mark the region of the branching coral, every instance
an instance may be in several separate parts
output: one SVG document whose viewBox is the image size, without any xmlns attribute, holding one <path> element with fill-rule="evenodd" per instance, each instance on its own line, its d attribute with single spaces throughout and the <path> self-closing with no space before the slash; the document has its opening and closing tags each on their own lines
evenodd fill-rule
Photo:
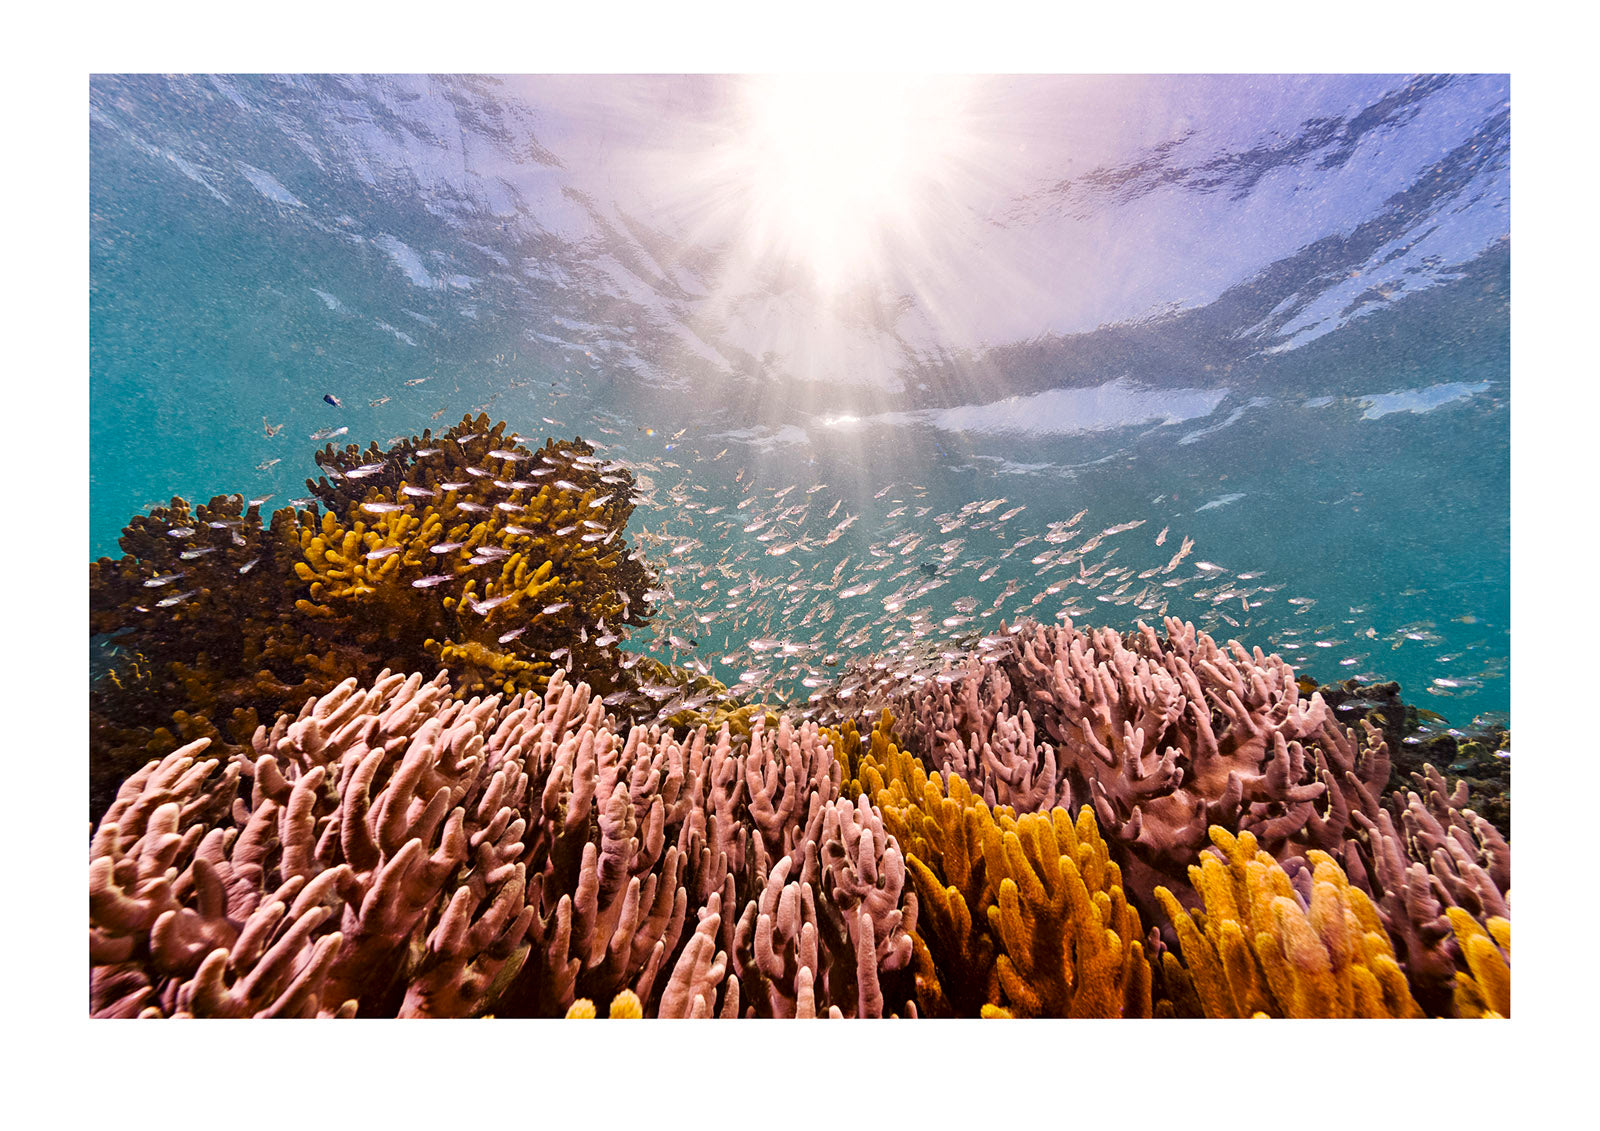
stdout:
<svg viewBox="0 0 1600 1131">
<path fill-rule="evenodd" d="M 182 498 L 131 520 L 120 542 L 127 556 L 115 561 L 104 558 L 90 565 L 90 632 L 106 641 L 107 667 L 90 687 L 91 813 L 103 813 L 121 780 L 149 759 L 201 737 L 237 744 L 247 742 L 262 714 L 291 709 L 332 686 L 324 671 L 363 664 L 360 654 L 335 638 L 315 638 L 285 591 L 296 554 L 286 536 L 288 512 L 280 512 L 271 530 L 262 529 L 258 509 L 236 496 L 222 496 L 192 510 Z"/>
<path fill-rule="evenodd" d="M 1169 953 L 1162 956 L 1168 981 L 1190 979 L 1206 1017 L 1422 1017 L 1372 902 L 1348 881 L 1330 855 L 1314 850 L 1307 856 L 1312 866 L 1310 899 L 1304 897 L 1272 855 L 1258 849 L 1257 839 L 1247 832 L 1235 837 L 1215 825 L 1208 832 L 1222 857 L 1206 853 L 1190 871 L 1191 884 L 1202 896 L 1205 912 L 1188 912 L 1164 886 L 1156 894 L 1177 929 L 1183 963 Z"/>
<path fill-rule="evenodd" d="M 317 457 L 332 477 L 311 486 L 328 511 L 280 509 L 263 530 L 258 509 L 224 496 L 192 512 L 182 500 L 132 520 L 120 543 L 128 556 L 91 564 L 91 633 L 108 638 L 115 653 L 91 692 L 92 814 L 104 811 L 117 782 L 150 757 L 202 736 L 237 751 L 263 717 L 293 709 L 350 677 L 369 683 L 382 669 L 449 673 L 460 694 L 541 690 L 555 668 L 578 669 L 604 693 L 633 684 L 617 646 L 628 626 L 646 623 L 650 575 L 621 533 L 632 510 L 630 473 L 604 463 L 582 441 L 554 443 L 530 452 L 482 416 L 465 420 L 436 440 L 429 432 L 386 451 L 326 450 Z"/>
<path fill-rule="evenodd" d="M 1485 928 L 1462 909 L 1452 907 L 1448 914 L 1469 970 L 1457 974 L 1453 1004 L 1458 1017 L 1504 1018 L 1511 1014 L 1510 975 L 1510 921 L 1500 917 L 1490 917 Z"/>
<path fill-rule="evenodd" d="M 1492 823 L 1502 836 L 1509 836 L 1510 734 L 1502 725 L 1478 725 L 1476 718 L 1469 732 L 1433 729 L 1444 723 L 1439 716 L 1402 701 L 1398 682 L 1362 683 L 1355 679 L 1317 687 L 1309 680 L 1301 679 L 1302 690 L 1312 687 L 1343 720 L 1364 719 L 1382 730 L 1391 754 L 1391 775 L 1385 791 L 1404 790 L 1416 775 L 1425 773 L 1429 762 L 1444 767 L 1458 784 L 1465 783 L 1468 791 L 1462 809 L 1469 808 Z"/>
<path fill-rule="evenodd" d="M 1092 813 L 1085 807 L 1075 824 L 1064 808 L 1018 817 L 1008 808 L 991 809 L 975 797 L 957 775 L 927 774 L 917 760 L 892 744 L 886 719 L 872 732 L 870 748 L 864 750 L 850 727 L 842 738 L 857 789 L 883 811 L 885 824 L 905 845 L 923 910 L 917 988 L 927 1011 L 949 1010 L 963 1015 L 1096 1017 L 1151 1016 L 1151 976 L 1143 950 L 1138 912 L 1126 902 L 1119 866 L 1111 860 Z"/>
<path fill-rule="evenodd" d="M 431 682 L 385 673 L 369 691 L 351 681 L 253 736 L 251 756 L 200 760 L 204 739 L 145 767 L 126 782 L 94 837 L 90 865 L 91 1009 L 98 1015 L 565 1015 L 579 998 L 607 1000 L 629 990 L 647 1016 L 881 1014 L 895 973 L 909 966 L 916 913 L 897 846 L 870 808 L 838 797 L 839 767 L 816 728 L 753 728 L 747 750 L 736 753 L 726 727 L 709 747 L 703 727 L 682 741 L 651 726 L 619 735 L 588 687 L 552 677 L 545 698 L 455 700 L 442 673 Z"/>
<path fill-rule="evenodd" d="M 1375 818 L 1359 811 L 1354 816 L 1364 835 L 1348 854 L 1353 877 L 1360 868 L 1362 883 L 1373 895 L 1384 923 L 1394 940 L 1418 997 L 1431 1012 L 1443 1012 L 1454 996 L 1458 978 L 1471 972 L 1470 956 L 1458 942 L 1462 931 L 1453 928 L 1458 913 L 1474 921 L 1480 935 L 1494 919 L 1509 920 L 1510 847 L 1494 826 L 1465 806 L 1468 795 L 1466 784 L 1459 782 L 1452 793 L 1437 770 L 1429 764 L 1413 779 L 1419 790 L 1390 796 L 1393 810 L 1399 814 L 1399 828 L 1388 809 L 1373 807 Z"/>
<path fill-rule="evenodd" d="M 303 559 L 294 569 L 309 591 L 296 605 L 307 616 L 336 621 L 339 632 L 375 653 L 389 647 L 409 656 L 426 654 L 436 659 L 462 693 L 538 690 L 557 664 L 603 681 L 618 665 L 614 646 L 625 626 L 645 624 L 650 575 L 621 535 L 633 508 L 631 474 L 596 457 L 590 444 L 549 441 L 535 453 L 505 435 L 505 425 L 480 417 L 463 421 L 435 440 L 429 432 L 386 451 L 327 448 L 316 457 L 330 477 L 307 484 L 329 509 L 326 513 L 300 512 L 297 533 Z"/>
</svg>

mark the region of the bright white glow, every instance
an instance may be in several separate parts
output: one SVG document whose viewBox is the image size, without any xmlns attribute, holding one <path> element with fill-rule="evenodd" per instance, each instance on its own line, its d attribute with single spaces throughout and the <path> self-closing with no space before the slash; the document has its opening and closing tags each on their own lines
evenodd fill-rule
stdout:
<svg viewBox="0 0 1600 1131">
<path fill-rule="evenodd" d="M 763 251 L 775 249 L 809 264 L 825 288 L 844 281 L 882 252 L 881 243 L 914 220 L 915 199 L 948 159 L 955 83 L 909 76 L 821 75 L 764 77 L 751 80 L 747 93 L 747 145 L 755 182 L 751 236 Z"/>
</svg>

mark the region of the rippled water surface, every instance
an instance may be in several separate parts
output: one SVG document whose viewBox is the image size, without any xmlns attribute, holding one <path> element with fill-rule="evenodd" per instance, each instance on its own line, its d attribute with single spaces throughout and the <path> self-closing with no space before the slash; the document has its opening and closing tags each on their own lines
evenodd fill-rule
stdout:
<svg viewBox="0 0 1600 1131">
<path fill-rule="evenodd" d="M 91 554 L 112 554 L 128 516 L 174 495 L 303 495 L 318 431 L 341 426 L 364 447 L 485 412 L 527 435 L 583 438 L 635 468 L 645 489 L 632 521 L 666 594 L 656 626 L 630 645 L 800 696 L 839 658 L 980 635 L 1021 614 L 1125 627 L 1169 613 L 1281 655 L 1321 682 L 1355 675 L 1399 679 L 1405 698 L 1458 724 L 1509 708 L 1509 106 L 1504 76 L 951 79 L 915 93 L 856 150 L 844 143 L 879 95 L 866 89 L 833 120 L 763 118 L 760 82 L 731 78 L 277 78 L 97 77 L 91 84 Z"/>
</svg>

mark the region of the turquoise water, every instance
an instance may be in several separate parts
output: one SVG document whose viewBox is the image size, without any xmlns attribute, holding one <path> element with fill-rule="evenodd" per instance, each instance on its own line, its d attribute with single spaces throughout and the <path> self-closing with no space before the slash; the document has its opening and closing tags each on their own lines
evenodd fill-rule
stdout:
<svg viewBox="0 0 1600 1131">
<path fill-rule="evenodd" d="M 1401 681 L 1403 697 L 1460 725 L 1509 707 L 1509 114 L 1504 76 L 1229 77 L 972 80 L 959 114 L 933 132 L 969 144 L 906 181 L 907 204 L 875 251 L 837 278 L 818 273 L 797 240 L 768 240 L 741 182 L 738 79 L 227 78 L 97 77 L 91 84 L 91 555 L 112 555 L 128 516 L 172 496 L 303 496 L 317 431 L 343 425 L 363 447 L 485 412 L 529 436 L 582 437 L 636 468 L 645 489 L 631 527 L 662 574 L 663 614 L 630 645 L 800 698 L 842 658 L 969 639 L 1021 614 L 1124 627 L 1168 613 L 1280 655 L 1320 682 L 1356 675 Z M 1109 530 L 1082 559 L 1060 555 Z"/>
</svg>

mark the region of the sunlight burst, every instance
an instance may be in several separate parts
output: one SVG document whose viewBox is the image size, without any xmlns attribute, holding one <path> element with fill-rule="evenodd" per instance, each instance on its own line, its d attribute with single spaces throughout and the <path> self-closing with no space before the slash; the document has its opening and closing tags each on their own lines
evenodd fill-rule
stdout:
<svg viewBox="0 0 1600 1131">
<path fill-rule="evenodd" d="M 914 219 L 915 200 L 951 155 L 950 109 L 958 88 L 949 80 L 938 81 L 912 76 L 854 75 L 784 75 L 751 79 L 746 94 L 746 128 L 754 179 L 752 239 L 809 264 L 824 287 L 845 281 L 882 252 L 884 242 Z"/>
</svg>

